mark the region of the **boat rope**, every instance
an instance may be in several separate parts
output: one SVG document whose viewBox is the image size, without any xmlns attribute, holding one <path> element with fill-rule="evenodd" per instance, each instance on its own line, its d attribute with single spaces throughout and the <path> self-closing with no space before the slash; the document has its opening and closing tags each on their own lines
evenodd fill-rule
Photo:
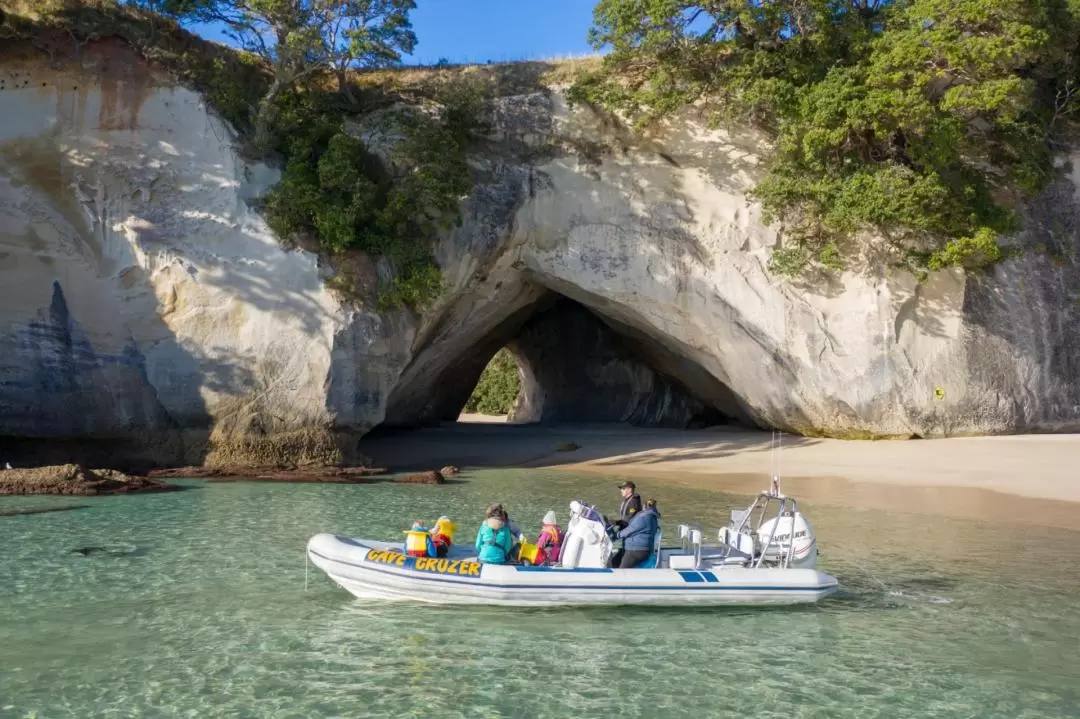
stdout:
<svg viewBox="0 0 1080 719">
<path fill-rule="evenodd" d="M 305 572 L 304 591 L 307 592 L 308 590 L 308 571 L 310 560 L 309 553 L 305 550 Z"/>
</svg>

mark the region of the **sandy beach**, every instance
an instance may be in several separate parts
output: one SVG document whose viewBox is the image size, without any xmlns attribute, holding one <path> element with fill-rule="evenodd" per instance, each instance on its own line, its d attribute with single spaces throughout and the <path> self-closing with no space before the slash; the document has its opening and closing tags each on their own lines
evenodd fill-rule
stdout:
<svg viewBox="0 0 1080 719">
<path fill-rule="evenodd" d="M 1076 503 L 1080 501 L 1080 435 L 1030 435 L 922 440 L 848 441 L 784 436 L 778 465 L 787 490 L 809 501 L 826 501 L 861 507 L 879 507 L 988 518 L 1038 517 L 1045 524 L 1080 528 Z M 703 485 L 738 493 L 751 493 L 766 487 L 773 467 L 769 433 L 717 428 L 702 430 L 643 429 L 617 425 L 579 425 L 545 426 L 507 424 L 500 418 L 467 417 L 467 421 L 422 430 L 379 433 L 362 441 L 360 450 L 380 464 L 402 472 L 453 464 L 463 469 L 485 467 L 533 467 Z M 572 451 L 557 451 L 560 444 L 570 442 L 580 446 Z"/>
</svg>

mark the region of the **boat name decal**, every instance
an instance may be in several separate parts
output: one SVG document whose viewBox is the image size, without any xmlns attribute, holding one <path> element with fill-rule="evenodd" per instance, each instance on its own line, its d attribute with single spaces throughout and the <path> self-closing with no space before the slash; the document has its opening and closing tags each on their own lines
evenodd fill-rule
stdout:
<svg viewBox="0 0 1080 719">
<path fill-rule="evenodd" d="M 452 560 L 444 558 L 424 557 L 416 557 L 389 550 L 370 551 L 365 559 L 374 563 L 392 565 L 408 569 L 439 574 L 479 577 L 482 565 L 476 562 L 461 560 Z"/>
<path fill-rule="evenodd" d="M 785 533 L 786 534 L 778 534 L 772 537 L 772 541 L 782 542 L 783 541 L 787 541 L 789 538 L 789 534 Z M 795 538 L 804 538 L 807 534 L 807 530 L 802 530 L 795 533 Z"/>
</svg>

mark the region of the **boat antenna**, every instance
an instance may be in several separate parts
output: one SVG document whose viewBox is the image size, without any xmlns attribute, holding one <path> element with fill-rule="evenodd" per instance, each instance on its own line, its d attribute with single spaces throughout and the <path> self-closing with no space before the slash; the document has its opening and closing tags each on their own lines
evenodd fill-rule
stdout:
<svg viewBox="0 0 1080 719">
<path fill-rule="evenodd" d="M 779 453 L 782 445 L 782 432 L 773 429 L 773 435 L 771 443 L 773 466 L 771 488 L 771 493 L 776 496 L 780 495 Z"/>
</svg>

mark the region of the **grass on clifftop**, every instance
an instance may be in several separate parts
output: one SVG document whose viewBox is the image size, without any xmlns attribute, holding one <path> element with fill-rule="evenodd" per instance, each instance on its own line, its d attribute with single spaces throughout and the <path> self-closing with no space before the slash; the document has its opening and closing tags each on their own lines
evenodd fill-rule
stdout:
<svg viewBox="0 0 1080 719">
<path fill-rule="evenodd" d="M 507 415 L 513 407 L 520 390 L 520 380 L 516 360 L 507 349 L 503 348 L 498 351 L 483 371 L 477 384 L 463 409 L 464 412 L 494 415 Z"/>
<path fill-rule="evenodd" d="M 322 252 L 337 266 L 356 266 L 348 258 L 357 255 L 381 263 L 375 291 L 358 290 L 354 278 L 338 277 L 331 284 L 362 300 L 376 299 L 380 308 L 402 306 L 423 307 L 440 293 L 443 279 L 432 254 L 437 234 L 460 221 L 460 203 L 473 187 L 466 152 L 488 132 L 484 98 L 537 90 L 543 85 L 570 82 L 581 60 L 478 66 L 386 69 L 349 73 L 349 93 L 345 96 L 326 73 L 314 75 L 275 97 L 268 133 L 256 132 L 256 115 L 272 81 L 271 67 L 259 56 L 198 38 L 174 21 L 145 10 L 110 0 L 0 0 L 0 55 L 31 46 L 56 58 L 58 47 L 70 58 L 88 42 L 117 37 L 203 95 L 211 107 L 240 134 L 240 151 L 251 159 L 268 160 L 283 168 L 283 180 L 264 197 L 263 209 L 270 225 L 282 240 Z"/>
</svg>

